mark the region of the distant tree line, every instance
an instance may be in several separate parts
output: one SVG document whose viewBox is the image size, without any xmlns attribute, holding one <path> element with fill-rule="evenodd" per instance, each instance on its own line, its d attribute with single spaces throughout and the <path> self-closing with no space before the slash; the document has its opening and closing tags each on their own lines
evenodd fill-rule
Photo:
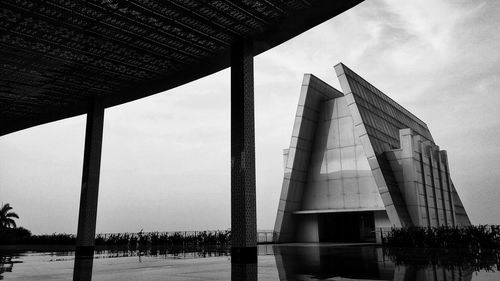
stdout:
<svg viewBox="0 0 500 281">
<path fill-rule="evenodd" d="M 220 231 L 170 232 L 152 232 L 144 233 L 142 230 L 138 233 L 98 234 L 95 239 L 95 245 L 125 245 L 134 247 L 140 245 L 155 245 L 178 246 L 190 246 L 211 245 L 222 246 L 229 245 L 231 240 L 231 234 L 230 230 Z M 13 245 L 17 244 L 40 245 L 74 245 L 76 242 L 76 236 L 72 234 L 60 234 L 56 233 L 49 235 L 32 235 L 30 231 L 22 227 L 17 227 L 16 223 L 14 219 L 19 219 L 18 215 L 12 211 L 12 207 L 8 203 L 1 206 L 0 211 L 0 245 Z"/>
<path fill-rule="evenodd" d="M 228 229 L 224 231 L 210 231 L 188 232 L 151 232 L 103 234 L 96 234 L 95 245 L 120 246 L 131 246 L 131 247 L 152 245 L 175 246 L 195 246 L 208 245 L 223 246 L 230 245 L 231 237 L 231 233 Z M 48 235 L 33 235 L 27 230 L 23 228 L 17 228 L 15 229 L 6 229 L 0 230 L 0 244 L 7 245 L 19 244 L 36 245 L 74 245 L 76 242 L 76 236 L 73 234 L 62 234 L 56 233 Z"/>
<path fill-rule="evenodd" d="M 228 229 L 224 231 L 210 231 L 188 232 L 150 232 L 146 233 L 140 232 L 136 234 L 128 233 L 106 234 L 98 234 L 95 241 L 96 245 L 160 245 L 171 246 L 188 245 L 192 246 L 205 245 L 221 245 L 219 246 L 229 245 L 231 240 L 231 233 Z"/>
</svg>

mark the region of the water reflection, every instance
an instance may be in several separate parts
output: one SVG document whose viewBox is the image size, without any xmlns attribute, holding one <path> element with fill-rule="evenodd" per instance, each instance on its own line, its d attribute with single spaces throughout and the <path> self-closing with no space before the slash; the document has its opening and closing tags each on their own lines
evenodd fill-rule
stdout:
<svg viewBox="0 0 500 281">
<path fill-rule="evenodd" d="M 134 251 L 125 251 L 113 250 L 95 251 L 99 255 L 103 255 L 104 252 L 107 257 L 114 257 L 137 256 L 140 263 L 143 256 L 162 256 L 166 257 L 171 256 L 187 258 L 195 258 L 193 257 L 203 258 L 219 256 L 227 256 L 229 253 L 228 249 L 212 248 L 208 250 L 204 248 L 197 248 L 196 252 L 192 249 L 173 248 L 144 248 Z M 73 276 L 73 281 L 92 281 L 93 263 L 96 256 L 81 255 L 76 255 L 75 258 Z M 231 263 L 231 281 L 257 281 L 257 263 Z M 267 245 L 266 247 L 261 247 L 259 253 L 262 255 L 268 254 L 268 251 L 273 249 Z M 168 276 L 166 276 L 164 280 L 168 280 Z"/>
<path fill-rule="evenodd" d="M 209 268 L 207 272 L 222 269 L 221 276 L 225 279 L 229 278 L 233 281 L 248 280 L 257 280 L 260 272 L 260 281 L 275 280 L 270 278 L 269 269 L 278 275 L 280 280 L 359 280 L 432 281 L 442 280 L 451 281 L 465 281 L 478 280 L 474 273 L 480 271 L 491 271 L 500 279 L 500 251 L 482 251 L 411 249 L 398 250 L 394 249 L 385 249 L 378 247 L 337 247 L 325 245 L 315 245 L 273 246 L 268 245 L 259 247 L 259 259 L 269 261 L 275 261 L 276 268 L 260 267 L 256 264 L 244 264 L 232 263 L 230 269 L 228 263 L 219 263 L 218 268 Z M 60 263 L 74 260 L 73 280 L 84 281 L 91 281 L 94 261 L 105 258 L 116 258 L 137 257 L 137 261 L 146 263 L 160 259 L 194 259 L 227 256 L 229 262 L 229 251 L 225 249 L 188 249 L 175 248 L 111 249 L 96 250 L 93 257 L 74 256 L 74 252 L 45 252 L 41 253 L 27 252 L 0 252 L 0 280 L 9 280 L 10 275 L 16 279 L 12 272 L 18 267 L 15 263 L 41 261 Z M 23 280 L 37 280 L 37 278 L 27 276 Z M 18 268 L 17 275 L 23 277 L 22 270 Z M 169 281 L 169 276 L 165 275 L 164 279 Z M 192 270 L 198 271 L 195 265 Z M 53 268 L 59 264 L 51 264 Z M 148 267 L 143 267 L 145 273 Z"/>
<path fill-rule="evenodd" d="M 0 255 L 0 280 L 2 280 L 4 279 L 2 275 L 3 275 L 4 272 L 12 272 L 13 264 L 12 260 L 12 256 L 4 256 Z"/>
<path fill-rule="evenodd" d="M 75 259 L 73 275 L 73 281 L 91 281 L 92 279 L 94 256 L 82 255 L 81 256 L 77 255 Z M 257 275 L 258 270 L 257 263 L 231 263 L 231 281 L 257 281 L 258 278 Z M 142 254 L 139 252 L 138 256 L 140 263 Z M 200 254 L 201 256 L 206 257 L 207 252 Z M 168 280 L 168 276 L 166 276 L 164 280 Z"/>
<path fill-rule="evenodd" d="M 394 250 L 390 252 L 376 247 L 355 247 L 345 248 L 318 246 L 320 247 L 305 246 L 299 247 L 294 246 L 290 247 L 277 247 L 275 257 L 279 275 L 280 281 L 297 280 L 357 280 L 432 281 L 445 280 L 468 281 L 472 280 L 472 272 L 480 270 L 498 270 L 498 252 L 492 252 L 485 256 L 475 256 L 465 255 L 466 250 L 459 253 L 452 251 L 438 251 L 417 249 L 413 250 Z M 456 256 L 466 257 L 460 259 Z"/>
<path fill-rule="evenodd" d="M 384 248 L 384 256 L 387 257 L 397 265 L 409 265 L 419 267 L 425 267 L 436 266 L 450 268 L 456 270 L 464 269 L 470 271 L 500 271 L 500 250 L 496 249 L 471 250 L 465 249 L 412 249 Z"/>
<path fill-rule="evenodd" d="M 385 258 L 382 251 L 372 247 L 357 247 L 343 248 L 320 246 L 299 246 L 286 247 L 277 247 L 275 257 L 279 275 L 281 281 L 290 280 L 326 279 L 339 277 L 357 280 L 393 280 L 395 265 Z"/>
</svg>

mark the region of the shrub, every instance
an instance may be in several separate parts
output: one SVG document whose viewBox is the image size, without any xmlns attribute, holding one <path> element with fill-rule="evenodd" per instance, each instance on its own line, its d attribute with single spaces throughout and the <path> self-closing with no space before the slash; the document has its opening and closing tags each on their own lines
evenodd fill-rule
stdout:
<svg viewBox="0 0 500 281">
<path fill-rule="evenodd" d="M 500 226 L 496 225 L 479 225 L 477 226 L 455 227 L 442 226 L 438 227 L 421 227 L 399 228 L 394 228 L 384 237 L 383 242 L 384 246 L 393 247 L 413 247 L 436 248 L 458 248 L 481 249 L 493 249 L 500 248 Z"/>
<path fill-rule="evenodd" d="M 20 228 L 0 228 L 0 244 L 15 244 L 20 242 L 30 237 L 31 236 L 31 232 L 23 227 L 18 227 Z"/>
</svg>

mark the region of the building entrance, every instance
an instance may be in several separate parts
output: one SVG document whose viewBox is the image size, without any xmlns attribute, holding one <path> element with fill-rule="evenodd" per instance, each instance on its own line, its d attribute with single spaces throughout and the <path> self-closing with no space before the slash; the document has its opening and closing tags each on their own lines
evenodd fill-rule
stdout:
<svg viewBox="0 0 500 281">
<path fill-rule="evenodd" d="M 375 225 L 373 212 L 343 212 L 341 213 L 326 213 L 318 215 L 318 226 L 319 242 L 375 242 Z"/>
</svg>

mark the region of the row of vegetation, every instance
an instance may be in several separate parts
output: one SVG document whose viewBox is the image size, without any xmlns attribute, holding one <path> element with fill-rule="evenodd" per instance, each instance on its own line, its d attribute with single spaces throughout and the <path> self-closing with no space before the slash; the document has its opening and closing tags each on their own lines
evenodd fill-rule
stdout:
<svg viewBox="0 0 500 281">
<path fill-rule="evenodd" d="M 144 232 L 135 233 L 97 234 L 95 241 L 95 245 L 118 246 L 140 246 L 144 245 L 187 246 L 213 245 L 222 246 L 230 244 L 231 236 L 230 231 L 212 231 L 190 232 L 157 232 L 143 233 Z M 19 244 L 36 245 L 74 245 L 76 241 L 75 235 L 71 234 L 32 235 L 29 231 L 23 228 L 17 228 L 13 229 L 6 229 L 0 230 L 0 244 L 7 245 Z"/>
<path fill-rule="evenodd" d="M 455 248 L 478 249 L 500 249 L 500 225 L 477 225 L 479 226 L 455 227 L 449 227 L 445 226 L 435 227 L 422 227 L 400 228 L 394 228 L 384 236 L 383 245 L 390 247 L 407 247 L 430 248 Z"/>
<path fill-rule="evenodd" d="M 95 240 L 95 245 L 124 246 L 129 246 L 133 247 L 137 246 L 154 245 L 181 246 L 194 246 L 209 245 L 224 246 L 230 244 L 231 234 L 229 230 L 223 231 L 180 232 L 152 232 L 146 233 L 142 232 L 136 233 L 98 234 Z M 38 245 L 75 245 L 76 241 L 75 235 L 71 234 L 59 234 L 55 233 L 51 235 L 32 235 L 30 231 L 22 227 L 17 227 L 15 220 L 20 217 L 14 212 L 12 212 L 12 207 L 7 203 L 0 208 L 0 245 L 13 245 L 17 244 Z"/>
<path fill-rule="evenodd" d="M 124 233 L 112 234 L 98 234 L 95 241 L 96 245 L 196 245 L 230 245 L 231 234 L 229 230 L 225 231 L 212 231 L 190 232 L 154 232 L 144 233 L 140 232 L 137 234 Z"/>
<path fill-rule="evenodd" d="M 426 227 L 394 228 L 383 236 L 383 246 L 399 248 L 403 247 L 426 248 L 450 248 L 475 249 L 500 249 L 500 225 L 477 225 L 479 226 L 456 227 L 441 226 L 437 227 Z M 116 246 L 121 245 L 134 247 L 138 246 L 155 245 L 178 246 L 190 246 L 213 245 L 222 246 L 229 245 L 231 240 L 231 231 L 178 232 L 150 232 L 106 234 L 98 234 L 95 241 L 96 245 Z M 76 239 L 75 235 L 69 234 L 35 235 L 31 235 L 30 231 L 21 227 L 17 227 L 14 219 L 20 217 L 12 211 L 12 207 L 8 204 L 4 204 L 0 209 L 0 245 L 26 244 L 33 245 L 75 245 Z"/>
</svg>

